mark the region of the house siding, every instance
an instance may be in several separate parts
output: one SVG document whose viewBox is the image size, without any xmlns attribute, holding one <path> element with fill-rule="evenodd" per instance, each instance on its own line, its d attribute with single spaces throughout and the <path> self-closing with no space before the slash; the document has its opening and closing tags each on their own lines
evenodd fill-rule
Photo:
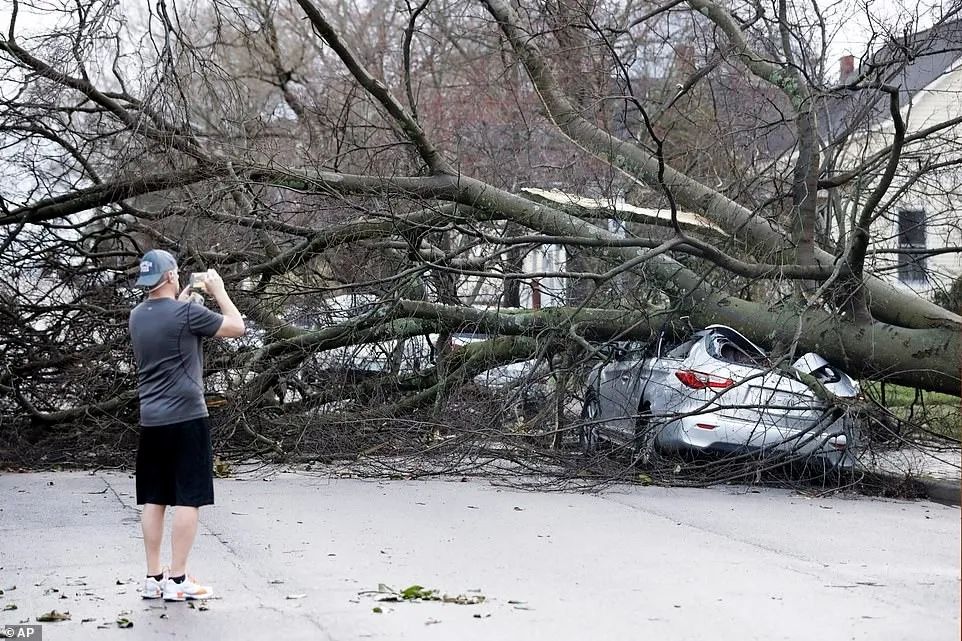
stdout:
<svg viewBox="0 0 962 641">
<path fill-rule="evenodd" d="M 934 172 L 907 189 L 873 224 L 871 250 L 890 250 L 899 248 L 898 218 L 900 209 L 919 208 L 925 212 L 925 247 L 931 249 L 962 246 L 962 171 L 953 166 Z M 910 134 L 962 115 L 962 58 L 944 74 L 914 96 L 912 102 L 901 110 Z M 954 252 L 927 256 L 924 263 L 929 276 L 925 282 L 905 283 L 899 278 L 898 254 L 874 254 L 867 263 L 868 267 L 896 286 L 929 297 L 937 290 L 947 290 L 954 280 L 962 276 L 962 254 Z M 944 163 L 953 159 L 962 159 L 962 126 L 957 125 L 938 133 L 931 141 L 907 149 L 900 167 L 886 198 L 892 198 L 921 166 Z M 853 140 L 852 149 L 870 153 L 881 149 L 892 143 L 894 128 L 892 120 L 881 123 L 874 131 Z M 866 199 L 870 189 L 863 189 L 852 212 Z M 859 158 L 853 153 L 848 160 L 853 166 Z"/>
</svg>

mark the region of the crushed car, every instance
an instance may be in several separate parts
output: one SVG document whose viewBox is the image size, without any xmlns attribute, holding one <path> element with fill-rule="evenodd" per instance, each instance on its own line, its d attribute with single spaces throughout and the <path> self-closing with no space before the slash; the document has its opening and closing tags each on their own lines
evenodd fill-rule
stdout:
<svg viewBox="0 0 962 641">
<path fill-rule="evenodd" d="M 601 444 L 629 446 L 637 458 L 647 463 L 654 453 L 769 456 L 793 462 L 818 463 L 831 469 L 852 468 L 857 437 L 855 423 L 832 399 L 855 399 L 860 392 L 857 382 L 815 353 L 806 353 L 789 367 L 778 367 L 764 351 L 730 326 L 710 325 L 673 345 L 659 338 L 654 349 L 617 349 L 608 360 L 593 367 L 588 376 L 579 434 L 581 449 L 588 454 L 596 452 Z"/>
</svg>

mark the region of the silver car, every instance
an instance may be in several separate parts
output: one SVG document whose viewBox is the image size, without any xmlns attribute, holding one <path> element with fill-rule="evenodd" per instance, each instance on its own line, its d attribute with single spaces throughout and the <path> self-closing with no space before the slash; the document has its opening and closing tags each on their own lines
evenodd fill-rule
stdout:
<svg viewBox="0 0 962 641">
<path fill-rule="evenodd" d="M 843 411 L 820 399 L 797 372 L 811 375 L 836 397 L 852 398 L 860 394 L 857 383 L 813 352 L 803 355 L 787 370 L 774 367 L 765 352 L 731 327 L 714 325 L 696 332 L 680 344 L 668 345 L 659 339 L 653 355 L 640 350 L 617 350 L 612 359 L 595 366 L 589 373 L 580 429 L 580 443 L 584 452 L 593 453 L 602 441 L 633 448 L 636 456 L 646 462 L 654 451 L 669 453 L 698 452 L 774 456 L 793 461 L 815 461 L 833 468 L 848 468 L 854 463 L 855 430 Z"/>
</svg>

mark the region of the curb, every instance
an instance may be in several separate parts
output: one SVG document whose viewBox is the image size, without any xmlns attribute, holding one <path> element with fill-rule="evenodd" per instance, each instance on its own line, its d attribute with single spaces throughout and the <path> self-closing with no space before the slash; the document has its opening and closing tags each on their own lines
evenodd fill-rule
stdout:
<svg viewBox="0 0 962 641">
<path fill-rule="evenodd" d="M 866 495 L 908 499 L 924 499 L 950 506 L 959 506 L 962 501 L 962 483 L 958 480 L 937 479 L 929 476 L 908 476 L 903 473 L 898 473 L 877 470 L 870 472 L 866 472 L 861 476 L 860 483 Z"/>
<path fill-rule="evenodd" d="M 924 490 L 925 494 L 930 500 L 943 504 L 953 506 L 959 506 L 962 498 L 962 484 L 958 481 L 952 481 L 936 479 L 929 477 L 923 477 L 918 480 Z"/>
</svg>

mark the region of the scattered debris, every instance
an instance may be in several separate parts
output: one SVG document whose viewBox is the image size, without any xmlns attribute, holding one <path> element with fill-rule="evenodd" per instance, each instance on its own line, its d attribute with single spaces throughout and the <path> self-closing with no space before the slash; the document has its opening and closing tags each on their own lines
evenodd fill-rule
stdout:
<svg viewBox="0 0 962 641">
<path fill-rule="evenodd" d="M 56 622 L 70 620 L 71 618 L 69 611 L 61 612 L 54 610 L 52 610 L 37 617 L 36 616 L 36 621 L 41 623 L 50 622 Z"/>
<path fill-rule="evenodd" d="M 16 604 L 10 603 L 8 604 L 7 604 L 3 607 L 3 611 L 10 611 L 15 610 L 19 607 Z"/>
<path fill-rule="evenodd" d="M 307 595 L 305 594 L 290 594 L 286 596 L 286 599 L 291 600 L 304 599 Z"/>
<path fill-rule="evenodd" d="M 376 606 L 372 608 L 372 612 L 375 613 L 379 614 L 383 613 L 383 609 L 381 607 L 377 606 Z"/>
<path fill-rule="evenodd" d="M 230 464 L 222 460 L 218 457 L 214 463 L 213 469 L 214 475 L 218 478 L 225 478 L 230 476 L 231 472 L 231 468 Z"/>
<path fill-rule="evenodd" d="M 377 600 L 381 602 L 424 601 L 433 601 L 463 605 L 475 605 L 485 602 L 485 596 L 481 594 L 463 594 L 453 595 L 441 594 L 438 590 L 426 588 L 420 585 L 414 584 L 402 590 L 398 591 L 385 584 L 381 583 L 376 591 L 365 591 L 358 593 L 364 595 L 376 595 Z M 477 592 L 477 590 L 469 590 L 469 592 Z"/>
<path fill-rule="evenodd" d="M 116 620 L 116 625 L 120 628 L 133 628 L 133 622 L 129 619 L 125 617 L 121 617 Z"/>
<path fill-rule="evenodd" d="M 470 596 L 461 594 L 453 596 L 444 595 L 441 600 L 445 603 L 452 603 L 460 605 L 474 605 L 482 603 L 486 600 L 483 595 L 470 595 Z"/>
</svg>

